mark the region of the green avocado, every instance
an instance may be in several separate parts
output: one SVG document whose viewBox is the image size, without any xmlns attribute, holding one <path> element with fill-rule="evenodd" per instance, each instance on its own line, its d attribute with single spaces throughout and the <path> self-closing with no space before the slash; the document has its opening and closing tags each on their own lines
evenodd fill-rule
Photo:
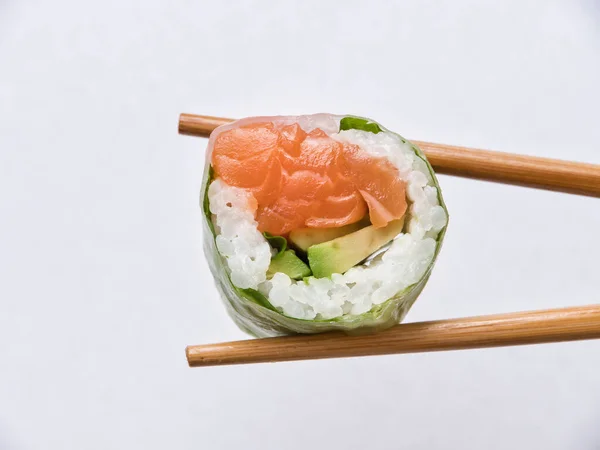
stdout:
<svg viewBox="0 0 600 450">
<path fill-rule="evenodd" d="M 297 248 L 305 253 L 309 247 L 347 235 L 363 228 L 370 224 L 367 217 L 358 222 L 335 228 L 301 228 L 290 231 L 289 238 L 290 242 Z"/>
<path fill-rule="evenodd" d="M 269 278 L 278 272 L 284 273 L 293 279 L 301 279 L 311 275 L 311 269 L 297 256 L 293 250 L 287 250 L 280 253 L 271 259 L 271 262 L 267 274 Z"/>
<path fill-rule="evenodd" d="M 315 277 L 320 278 L 329 276 L 334 273 L 342 274 L 362 261 L 402 232 L 404 224 L 404 218 L 389 223 L 385 227 L 379 228 L 369 226 L 341 237 L 309 247 L 308 252 L 309 264 Z"/>
</svg>

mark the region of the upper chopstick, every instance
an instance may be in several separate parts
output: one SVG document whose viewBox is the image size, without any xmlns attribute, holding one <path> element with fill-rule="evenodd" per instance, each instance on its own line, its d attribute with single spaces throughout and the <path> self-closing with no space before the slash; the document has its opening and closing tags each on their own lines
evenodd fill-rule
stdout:
<svg viewBox="0 0 600 450">
<path fill-rule="evenodd" d="M 506 314 L 427 322 L 401 324 L 380 333 L 358 336 L 350 336 L 337 332 L 314 335 L 306 335 L 249 340 L 206 345 L 190 346 L 185 349 L 189 366 L 203 366 L 241 364 L 391 354 L 466 349 L 533 344 L 600 338 L 600 305 L 589 306 Z"/>
<path fill-rule="evenodd" d="M 505 153 L 417 141 L 412 141 L 421 148 L 437 173 L 504 183 L 596 197 L 600 197 L 600 165 L 566 161 Z M 213 130 L 219 126 L 231 122 L 233 119 L 185 114 L 181 114 L 179 121 L 179 133 L 187 135 L 208 137 Z"/>
</svg>

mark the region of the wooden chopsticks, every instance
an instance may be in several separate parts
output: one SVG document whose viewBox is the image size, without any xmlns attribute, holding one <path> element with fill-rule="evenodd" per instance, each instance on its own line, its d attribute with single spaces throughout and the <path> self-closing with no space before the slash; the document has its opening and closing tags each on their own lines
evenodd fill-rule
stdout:
<svg viewBox="0 0 600 450">
<path fill-rule="evenodd" d="M 422 149 L 437 173 L 536 188 L 596 197 L 600 197 L 600 165 L 566 161 L 483 150 L 413 140 Z M 179 120 L 179 134 L 206 137 L 218 126 L 229 123 L 233 119 L 185 114 L 181 114 Z"/>
<path fill-rule="evenodd" d="M 426 322 L 400 324 L 388 330 L 373 334 L 357 336 L 349 336 L 340 332 L 249 340 L 186 347 L 187 362 L 191 367 L 271 362 L 423 352 L 535 344 L 600 338 L 600 305 L 589 306 L 495 315 Z"/>
<path fill-rule="evenodd" d="M 249 340 L 187 347 L 186 353 L 189 366 L 203 366 L 271 362 L 451 350 L 535 344 L 600 338 L 600 305 L 586 306 L 415 323 L 400 324 L 386 331 L 368 335 L 350 336 L 340 332 Z M 589 164 L 518 155 L 417 141 L 412 141 L 423 150 L 434 168 L 438 173 L 596 197 L 600 197 L 600 165 Z M 216 127 L 229 123 L 232 119 L 181 114 L 179 121 L 179 133 L 188 135 L 207 137 Z"/>
</svg>

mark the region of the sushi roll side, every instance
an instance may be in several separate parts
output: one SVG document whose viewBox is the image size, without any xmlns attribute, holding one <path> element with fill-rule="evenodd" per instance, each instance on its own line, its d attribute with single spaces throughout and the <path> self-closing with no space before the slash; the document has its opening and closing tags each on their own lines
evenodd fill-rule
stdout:
<svg viewBox="0 0 600 450">
<path fill-rule="evenodd" d="M 339 329 L 351 333 L 381 330 L 400 323 L 426 284 L 442 244 L 449 216 L 435 175 L 423 153 L 413 144 L 374 121 L 362 117 L 317 114 L 304 116 L 283 116 L 246 118 L 218 128 L 212 133 L 208 144 L 201 196 L 204 215 L 204 247 L 211 271 L 229 314 L 243 331 L 258 337 L 297 333 L 315 333 Z M 263 133 L 263 124 L 269 124 L 267 132 L 285 133 L 294 126 L 307 142 L 304 152 L 310 152 L 312 141 L 357 150 L 358 165 L 347 183 L 358 183 L 371 170 L 379 180 L 366 180 L 368 190 L 374 184 L 385 184 L 372 192 L 385 198 L 372 199 L 358 184 L 356 190 L 367 202 L 351 204 L 353 217 L 338 217 L 326 208 L 316 209 L 318 218 L 305 200 L 293 200 L 299 205 L 289 220 L 269 213 L 266 203 L 280 203 L 282 182 L 276 181 L 267 186 L 272 173 L 280 168 L 271 169 L 272 158 L 268 159 L 258 143 L 238 161 L 230 158 L 231 150 L 224 147 L 237 138 L 236 130 Z M 333 238 L 306 248 L 299 239 L 324 230 L 322 235 Z M 296 169 L 304 171 L 322 156 L 316 145 L 314 157 L 310 153 Z M 283 154 L 285 164 L 297 163 L 300 159 L 296 150 Z M 391 168 L 401 185 L 385 179 Z M 305 222 L 314 226 L 295 229 L 296 224 Z M 253 177 L 260 187 L 248 187 Z M 301 217 L 303 205 L 311 212 Z M 406 210 L 397 206 L 404 201 Z"/>
</svg>

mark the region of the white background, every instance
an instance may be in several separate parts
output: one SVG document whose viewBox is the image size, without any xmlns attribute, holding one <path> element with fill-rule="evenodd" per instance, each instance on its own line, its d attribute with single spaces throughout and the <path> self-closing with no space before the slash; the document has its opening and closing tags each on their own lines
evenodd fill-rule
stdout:
<svg viewBox="0 0 600 450">
<path fill-rule="evenodd" d="M 199 195 L 205 140 L 176 135 L 179 112 L 230 116 L 330 112 L 368 115 L 410 138 L 600 163 L 600 5 L 595 1 L 553 2 L 435 2 L 299 1 L 261 2 L 73 1 L 35 2 L 0 0 L 0 449 L 305 449 L 310 448 L 385 449 L 600 449 L 600 341 L 529 347 L 189 370 L 184 357 L 185 345 L 246 338 L 229 320 L 217 296 L 202 253 Z M 440 180 L 451 217 L 445 245 L 427 288 L 406 319 L 412 321 L 586 304 L 599 302 L 600 200 L 441 176 Z"/>
</svg>

